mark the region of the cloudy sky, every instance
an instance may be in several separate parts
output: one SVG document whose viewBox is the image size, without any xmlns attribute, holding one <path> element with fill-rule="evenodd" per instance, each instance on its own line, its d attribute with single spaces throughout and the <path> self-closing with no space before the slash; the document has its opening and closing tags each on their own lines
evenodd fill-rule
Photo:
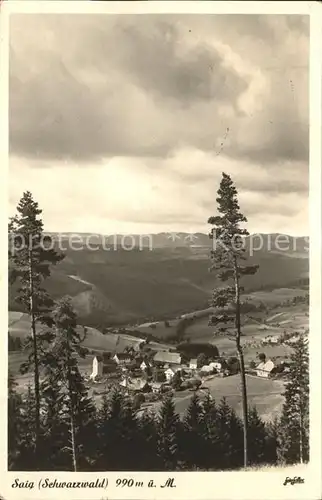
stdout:
<svg viewBox="0 0 322 500">
<path fill-rule="evenodd" d="M 296 16 L 168 15 L 149 16 L 16 14 L 10 17 L 10 135 L 9 200 L 12 213 L 24 190 L 30 190 L 42 208 L 46 230 L 98 232 L 106 234 L 170 231 L 208 231 L 207 218 L 216 212 L 216 194 L 222 171 L 231 174 L 239 190 L 241 207 L 249 221 L 249 230 L 253 232 L 284 232 L 295 235 L 308 234 L 308 159 L 309 149 L 308 76 L 309 24 L 305 17 Z"/>
</svg>

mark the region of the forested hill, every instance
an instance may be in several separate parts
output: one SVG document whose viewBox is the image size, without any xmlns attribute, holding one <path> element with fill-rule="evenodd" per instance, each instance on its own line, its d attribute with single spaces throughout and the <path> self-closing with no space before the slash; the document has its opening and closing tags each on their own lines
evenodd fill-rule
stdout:
<svg viewBox="0 0 322 500">
<path fill-rule="evenodd" d="M 67 294 L 73 297 L 75 307 L 82 321 L 89 325 L 100 327 L 156 318 L 169 318 L 187 311 L 207 307 L 211 291 L 216 285 L 215 277 L 209 270 L 210 241 L 207 235 L 202 235 L 202 245 L 197 245 L 196 240 L 189 243 L 187 233 L 177 233 L 181 238 L 173 241 L 168 234 L 153 235 L 155 245 L 152 249 L 135 247 L 131 251 L 111 244 L 109 251 L 100 244 L 100 237 L 91 237 L 92 245 L 96 240 L 97 250 L 86 248 L 75 250 L 67 249 L 65 259 L 52 270 L 52 275 L 47 281 L 46 286 L 54 297 L 58 298 Z M 261 249 L 254 251 L 251 260 L 252 264 L 259 264 L 259 271 L 253 276 L 246 277 L 243 283 L 246 290 L 252 290 L 295 285 L 307 282 L 309 267 L 307 244 L 304 238 L 298 238 L 295 243 L 291 240 L 287 250 L 278 250 L 274 244 L 277 235 L 271 235 L 269 245 L 267 240 Z M 11 286 L 9 293 L 11 310 L 20 310 L 14 300 L 15 290 Z M 288 247 L 281 239 L 280 248 Z M 84 244 L 90 236 L 83 234 Z M 254 239 L 252 244 L 257 247 L 260 243 Z M 66 235 L 65 248 L 68 248 Z M 269 237 L 263 235 L 263 241 Z M 124 239 L 125 244 L 131 241 Z"/>
</svg>

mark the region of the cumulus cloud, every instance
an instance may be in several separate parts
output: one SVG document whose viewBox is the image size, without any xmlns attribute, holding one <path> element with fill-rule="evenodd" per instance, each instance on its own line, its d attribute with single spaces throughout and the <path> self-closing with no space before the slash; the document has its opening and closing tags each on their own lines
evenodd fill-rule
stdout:
<svg viewBox="0 0 322 500">
<path fill-rule="evenodd" d="M 215 193 L 222 171 L 227 171 L 236 180 L 245 212 L 252 220 L 254 231 L 260 225 L 305 231 L 307 216 L 309 126 L 308 109 L 308 66 L 309 22 L 304 16 L 166 15 L 153 16 L 103 15 L 15 15 L 10 19 L 10 152 L 11 204 L 16 203 L 23 185 L 37 194 L 49 214 L 50 225 L 85 226 L 84 230 L 102 227 L 107 219 L 111 227 L 151 227 L 157 225 L 200 228 L 214 210 Z M 49 183 L 60 200 L 59 206 L 52 207 L 42 187 Z M 268 225 L 264 215 L 268 208 L 272 217 Z"/>
</svg>

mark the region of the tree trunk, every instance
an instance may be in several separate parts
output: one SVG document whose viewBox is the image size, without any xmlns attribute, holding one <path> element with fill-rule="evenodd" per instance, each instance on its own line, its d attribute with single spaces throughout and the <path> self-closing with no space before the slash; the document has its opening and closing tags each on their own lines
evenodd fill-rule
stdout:
<svg viewBox="0 0 322 500">
<path fill-rule="evenodd" d="M 71 362 L 71 358 L 69 346 L 69 340 L 67 340 L 67 366 L 68 388 L 69 401 L 70 421 L 71 445 L 73 468 L 74 472 L 77 472 L 78 467 L 77 454 L 76 436 L 75 415 L 75 411 L 73 395 L 72 386 Z"/>
<path fill-rule="evenodd" d="M 236 340 L 236 345 L 239 361 L 240 366 L 241 384 L 242 406 L 243 420 L 243 437 L 244 459 L 244 467 L 246 468 L 248 464 L 248 418 L 247 397 L 247 393 L 245 371 L 244 360 L 242 348 L 240 342 L 241 331 L 240 308 L 240 297 L 239 276 L 238 272 L 237 259 L 234 255 L 234 271 L 235 293 L 235 302 L 236 310 L 235 314 Z"/>
<path fill-rule="evenodd" d="M 36 326 L 34 306 L 34 294 L 33 277 L 32 258 L 32 254 L 30 249 L 29 252 L 29 282 L 30 304 L 31 331 L 33 346 L 34 370 L 34 378 L 35 400 L 35 451 L 36 455 L 37 465 L 38 467 L 38 453 L 39 449 L 40 429 L 40 398 L 39 375 L 39 367 L 38 352 L 36 332 Z"/>
<path fill-rule="evenodd" d="M 74 472 L 77 472 L 77 461 L 76 446 L 75 429 L 74 420 L 73 409 L 70 414 L 70 424 L 71 434 L 72 454 L 73 466 Z"/>
</svg>

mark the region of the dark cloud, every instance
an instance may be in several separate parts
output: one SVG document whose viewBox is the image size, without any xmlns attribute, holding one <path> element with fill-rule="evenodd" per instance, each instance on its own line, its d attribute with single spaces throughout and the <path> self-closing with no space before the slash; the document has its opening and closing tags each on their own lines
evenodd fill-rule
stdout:
<svg viewBox="0 0 322 500">
<path fill-rule="evenodd" d="M 290 159 L 298 161 L 308 162 L 309 156 L 309 128 L 303 124 L 299 123 L 291 127 L 292 133 L 290 131 L 286 123 L 271 125 L 271 131 L 268 133 L 269 141 L 267 141 L 267 136 L 263 138 L 263 143 L 259 142 L 260 143 L 245 146 L 241 143 L 234 143 L 234 155 L 251 160 L 255 162 L 273 164 L 277 160 L 281 161 Z"/>
<path fill-rule="evenodd" d="M 83 161 L 97 161 L 103 156 L 123 155 L 128 156 L 137 154 L 138 148 L 130 136 L 125 123 L 115 109 L 111 108 L 104 111 L 100 99 L 100 95 L 93 94 L 87 86 L 66 74 L 63 68 L 59 72 L 59 76 L 52 80 L 50 72 L 45 79 L 36 79 L 27 85 L 16 77 L 10 77 L 10 152 L 16 154 L 47 159 Z M 140 143 L 140 150 L 142 155 L 164 155 L 169 146 L 161 143 L 151 143 Z"/>
<path fill-rule="evenodd" d="M 180 47 L 182 43 L 182 35 L 176 25 L 164 21 L 153 23 L 150 30 L 144 29 L 144 21 L 123 28 L 119 34 L 123 49 L 120 53 L 122 67 L 134 75 L 137 83 L 153 94 L 187 104 L 191 101 L 202 100 L 215 100 L 224 101 L 234 99 L 247 87 L 247 82 L 234 71 L 223 67 L 223 59 L 216 50 L 197 40 L 195 46 L 185 53 L 180 54 Z"/>
<path fill-rule="evenodd" d="M 288 46 L 283 37 L 295 31 L 295 44 L 299 33 L 304 37 L 307 33 L 307 20 L 293 16 L 94 16 L 48 15 L 44 17 L 12 15 L 11 22 L 10 75 L 10 152 L 17 155 L 59 160 L 70 159 L 80 162 L 94 162 L 103 157 L 118 156 L 155 156 L 164 157 L 180 145 L 191 145 L 203 150 L 217 151 L 228 124 L 230 128 L 229 140 L 224 143 L 224 154 L 233 158 L 244 157 L 253 162 L 270 163 L 286 159 L 308 161 L 308 98 L 302 83 L 306 68 L 296 74 L 294 94 L 281 85 L 279 69 L 267 73 L 265 68 L 275 61 L 270 52 L 277 49 L 283 71 L 283 64 L 295 64 L 291 40 Z M 250 63 L 250 68 L 242 69 L 215 45 L 217 39 L 240 55 L 241 63 Z M 263 100 L 265 105 L 263 111 L 240 106 L 240 100 L 246 92 L 251 95 L 254 87 L 254 102 Z M 259 90 L 256 96 L 256 71 L 262 72 L 259 52 L 263 60 L 263 79 L 268 81 L 272 91 Z M 290 77 L 285 70 L 283 77 L 289 84 Z M 303 64 L 303 57 L 298 59 L 298 64 Z"/>
</svg>

